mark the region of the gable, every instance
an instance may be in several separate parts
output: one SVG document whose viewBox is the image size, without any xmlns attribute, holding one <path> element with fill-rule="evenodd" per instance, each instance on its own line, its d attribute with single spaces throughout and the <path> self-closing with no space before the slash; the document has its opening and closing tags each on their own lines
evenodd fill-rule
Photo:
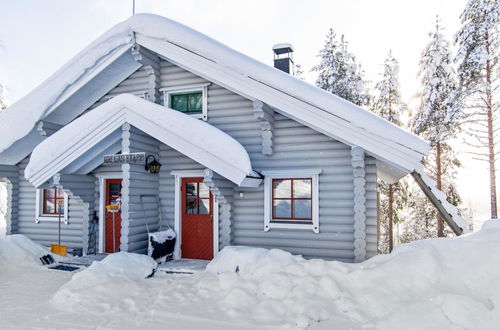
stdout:
<svg viewBox="0 0 500 330">
<path fill-rule="evenodd" d="M 28 112 L 27 100 L 32 101 L 29 107 L 36 107 L 37 111 L 23 122 L 23 126 L 28 127 L 17 131 L 8 130 L 8 138 L 0 143 L 0 151 L 6 150 L 14 142 L 26 136 L 38 121 L 59 110 L 55 103 L 47 102 L 53 99 L 63 99 L 83 88 L 85 79 L 97 70 L 97 66 L 88 67 L 92 61 L 106 62 L 116 55 L 117 50 L 132 49 L 131 53 L 136 62 L 128 65 L 129 70 L 139 63 L 134 52 L 138 45 L 157 53 L 169 61 L 219 85 L 244 96 L 251 101 L 261 101 L 280 113 L 348 145 L 362 147 L 369 154 L 386 164 L 388 169 L 394 169 L 404 174 L 420 167 L 420 159 L 429 152 L 427 144 L 415 136 L 362 109 L 334 95 L 328 93 L 237 52 L 187 27 L 162 17 L 151 15 L 135 15 L 126 21 L 117 25 L 79 54 L 39 88 L 12 107 L 23 113 Z M 7 109 L 8 116 L 0 119 L 8 118 L 11 126 L 22 120 L 12 115 L 12 109 Z M 39 100 L 35 99 L 33 95 L 40 94 L 40 90 L 46 90 L 48 95 Z M 152 69 L 158 70 L 153 62 Z"/>
</svg>

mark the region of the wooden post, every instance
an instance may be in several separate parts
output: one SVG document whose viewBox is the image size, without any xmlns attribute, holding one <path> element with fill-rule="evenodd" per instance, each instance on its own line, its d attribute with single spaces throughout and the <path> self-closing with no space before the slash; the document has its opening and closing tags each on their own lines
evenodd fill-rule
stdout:
<svg viewBox="0 0 500 330">
<path fill-rule="evenodd" d="M 380 218 L 380 192 L 377 188 L 377 197 L 376 201 L 377 205 L 377 250 L 379 245 L 380 239 L 380 231 L 381 227 Z"/>
<path fill-rule="evenodd" d="M 393 185 L 389 183 L 388 188 L 388 239 L 389 253 L 392 252 L 393 248 L 393 202 L 394 196 Z"/>
</svg>

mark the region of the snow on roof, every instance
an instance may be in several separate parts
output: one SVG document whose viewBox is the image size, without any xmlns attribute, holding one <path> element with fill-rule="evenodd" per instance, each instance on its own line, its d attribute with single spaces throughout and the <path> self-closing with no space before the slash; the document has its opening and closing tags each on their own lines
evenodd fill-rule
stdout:
<svg viewBox="0 0 500 330">
<path fill-rule="evenodd" d="M 4 133 L 0 143 L 0 152 L 28 134 L 39 120 L 55 109 L 50 107 L 63 95 L 65 91 L 80 80 L 95 65 L 96 61 L 110 55 L 115 50 L 123 46 L 132 46 L 137 35 L 169 43 L 198 54 L 216 64 L 222 69 L 229 69 L 240 75 L 241 79 L 247 78 L 280 92 L 286 97 L 301 101 L 305 108 L 312 106 L 326 115 L 338 117 L 350 127 L 346 132 L 354 130 L 361 135 L 371 135 L 379 140 L 386 141 L 409 150 L 411 160 L 402 167 L 408 170 L 420 161 L 421 156 L 428 154 L 428 145 L 419 138 L 368 111 L 345 100 L 238 52 L 188 27 L 167 18 L 150 14 L 138 14 L 115 26 L 91 44 L 32 92 L 0 114 L 0 131 Z M 385 160 L 396 154 L 401 151 L 388 151 Z M 384 143 L 380 143 L 377 151 L 384 150 Z M 349 142 L 347 137 L 343 142 Z"/>
<path fill-rule="evenodd" d="M 241 144 L 227 134 L 211 125 L 175 110 L 150 102 L 129 94 L 122 94 L 114 98 L 75 120 L 61 129 L 38 145 L 33 151 L 28 165 L 25 170 L 25 176 L 31 183 L 37 187 L 64 169 L 116 131 L 125 123 L 132 125 L 230 180 L 237 184 L 241 184 L 247 175 L 253 175 L 249 155 Z"/>
</svg>

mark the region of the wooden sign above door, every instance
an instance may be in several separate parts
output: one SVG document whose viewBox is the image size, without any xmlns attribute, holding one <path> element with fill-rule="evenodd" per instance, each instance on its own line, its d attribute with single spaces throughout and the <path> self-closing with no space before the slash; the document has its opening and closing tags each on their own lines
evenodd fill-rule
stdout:
<svg viewBox="0 0 500 330">
<path fill-rule="evenodd" d="M 144 164 L 145 162 L 146 156 L 144 152 L 139 152 L 139 153 L 117 154 L 109 155 L 105 155 L 104 158 L 104 164 Z"/>
</svg>

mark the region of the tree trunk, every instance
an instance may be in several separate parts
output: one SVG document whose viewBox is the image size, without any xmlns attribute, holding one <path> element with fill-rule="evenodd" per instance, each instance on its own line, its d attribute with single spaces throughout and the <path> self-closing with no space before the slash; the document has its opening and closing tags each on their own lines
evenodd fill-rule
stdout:
<svg viewBox="0 0 500 330">
<path fill-rule="evenodd" d="M 390 184 L 388 186 L 388 204 L 389 202 L 388 209 L 388 241 L 389 253 L 392 252 L 393 248 L 393 199 L 394 195 L 393 186 L 394 185 Z"/>
<path fill-rule="evenodd" d="M 441 154 L 441 144 L 438 142 L 436 146 L 436 188 L 441 191 L 442 189 L 442 175 Z M 444 220 L 440 213 L 438 211 L 437 214 L 437 236 L 440 237 L 444 237 Z"/>
<path fill-rule="evenodd" d="M 486 87 L 486 102 L 487 114 L 488 148 L 488 153 L 489 155 L 488 160 L 489 164 L 490 184 L 490 194 L 491 216 L 492 219 L 498 219 L 497 206 L 496 177 L 495 160 L 495 147 L 493 121 L 493 106 L 491 86 L 492 86 L 491 77 L 491 64 L 488 58 L 486 65 L 486 78 L 487 82 Z M 486 49 L 489 54 L 489 47 L 488 43 Z"/>
</svg>

